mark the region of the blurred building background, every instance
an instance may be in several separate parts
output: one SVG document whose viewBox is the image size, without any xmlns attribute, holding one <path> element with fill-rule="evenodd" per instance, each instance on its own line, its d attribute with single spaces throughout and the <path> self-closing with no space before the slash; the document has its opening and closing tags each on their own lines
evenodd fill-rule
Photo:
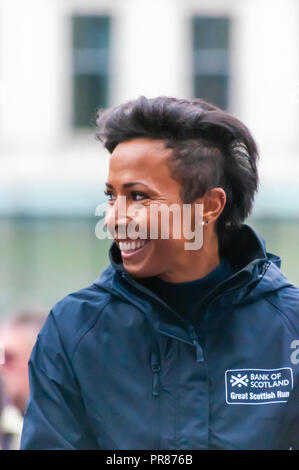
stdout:
<svg viewBox="0 0 299 470">
<path fill-rule="evenodd" d="M 244 122 L 252 132 L 259 146 L 261 186 L 253 214 L 248 221 L 266 240 L 268 250 L 282 256 L 282 270 L 294 283 L 299 284 L 299 0 L 118 0 L 0 0 L 0 313 L 13 305 L 41 305 L 48 309 L 63 296 L 92 282 L 108 264 L 107 251 L 111 241 L 98 241 L 94 233 L 96 222 L 95 207 L 104 200 L 103 192 L 109 157 L 94 137 L 96 110 L 143 94 L 152 97 L 163 94 L 190 98 L 195 96 L 204 98 L 226 109 Z"/>
</svg>

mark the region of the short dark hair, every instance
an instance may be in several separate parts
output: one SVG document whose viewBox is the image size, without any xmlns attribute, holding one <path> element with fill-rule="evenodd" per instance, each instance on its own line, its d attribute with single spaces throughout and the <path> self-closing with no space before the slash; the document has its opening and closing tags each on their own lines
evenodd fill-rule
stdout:
<svg viewBox="0 0 299 470">
<path fill-rule="evenodd" d="M 168 163 L 172 177 L 182 184 L 181 199 L 183 203 L 191 203 L 196 199 L 202 197 L 208 189 L 215 187 L 221 187 L 225 190 L 227 198 L 226 204 L 216 223 L 216 230 L 220 241 L 232 230 L 236 229 L 252 211 L 254 197 L 259 185 L 257 167 L 258 152 L 257 146 L 248 128 L 235 117 L 215 106 L 201 99 L 188 100 L 162 96 L 151 99 L 142 96 L 135 100 L 132 100 L 104 111 L 99 110 L 96 121 L 97 125 L 96 138 L 104 143 L 110 154 L 119 143 L 136 138 L 163 139 L 167 148 L 174 149 Z"/>
</svg>

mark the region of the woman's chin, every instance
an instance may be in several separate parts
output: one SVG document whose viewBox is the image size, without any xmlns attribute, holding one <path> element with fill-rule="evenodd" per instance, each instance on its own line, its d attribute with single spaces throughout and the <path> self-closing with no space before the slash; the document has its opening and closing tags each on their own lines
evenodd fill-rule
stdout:
<svg viewBox="0 0 299 470">
<path fill-rule="evenodd" d="M 146 263 L 128 263 L 124 261 L 123 263 L 126 270 L 131 276 L 137 279 L 138 278 L 142 278 L 151 277 L 155 275 L 156 270 L 152 267 L 152 262 Z"/>
<path fill-rule="evenodd" d="M 149 256 L 148 258 L 144 259 L 138 263 L 128 262 L 128 260 L 123 260 L 123 264 L 126 270 L 132 277 L 136 278 L 143 278 L 152 277 L 157 275 L 163 270 L 161 265 L 159 267 L 153 258 Z"/>
<path fill-rule="evenodd" d="M 130 256 L 123 256 L 123 252 L 121 252 L 122 256 L 123 264 L 126 270 L 132 277 L 137 278 L 143 278 L 156 276 L 160 274 L 165 268 L 165 263 L 163 263 L 164 255 L 161 256 L 161 250 L 159 246 L 158 247 L 154 240 L 149 240 L 141 250 L 137 251 Z M 165 254 L 165 248 L 164 251 Z"/>
</svg>

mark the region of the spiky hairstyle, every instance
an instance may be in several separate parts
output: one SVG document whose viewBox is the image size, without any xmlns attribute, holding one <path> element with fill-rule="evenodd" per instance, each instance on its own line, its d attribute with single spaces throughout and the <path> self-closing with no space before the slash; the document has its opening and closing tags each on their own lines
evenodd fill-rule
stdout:
<svg viewBox="0 0 299 470">
<path fill-rule="evenodd" d="M 200 99 L 188 100 L 162 96 L 151 99 L 142 96 L 137 99 L 125 103 L 107 110 L 98 112 L 96 137 L 103 142 L 111 154 L 118 144 L 136 138 L 165 139 L 165 146 L 174 150 L 169 160 L 169 166 L 172 177 L 181 183 L 181 198 L 183 203 L 191 203 L 196 199 L 202 197 L 208 189 L 215 187 L 222 187 L 226 193 L 226 204 L 216 223 L 216 228 L 219 238 L 223 240 L 228 233 L 238 227 L 251 213 L 255 194 L 259 184 L 257 167 L 258 153 L 257 146 L 248 128 L 235 117 L 215 106 Z"/>
</svg>

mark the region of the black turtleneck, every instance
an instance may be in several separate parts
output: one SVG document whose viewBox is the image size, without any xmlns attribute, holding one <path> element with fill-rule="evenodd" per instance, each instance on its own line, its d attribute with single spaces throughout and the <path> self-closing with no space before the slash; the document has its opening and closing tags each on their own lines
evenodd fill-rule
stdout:
<svg viewBox="0 0 299 470">
<path fill-rule="evenodd" d="M 187 319 L 195 303 L 199 303 L 209 292 L 226 279 L 233 275 L 234 272 L 231 266 L 225 258 L 221 258 L 219 263 L 216 268 L 204 277 L 191 281 L 178 283 L 168 282 L 164 281 L 157 277 L 145 278 L 142 283 L 151 290 L 178 313 Z"/>
</svg>

